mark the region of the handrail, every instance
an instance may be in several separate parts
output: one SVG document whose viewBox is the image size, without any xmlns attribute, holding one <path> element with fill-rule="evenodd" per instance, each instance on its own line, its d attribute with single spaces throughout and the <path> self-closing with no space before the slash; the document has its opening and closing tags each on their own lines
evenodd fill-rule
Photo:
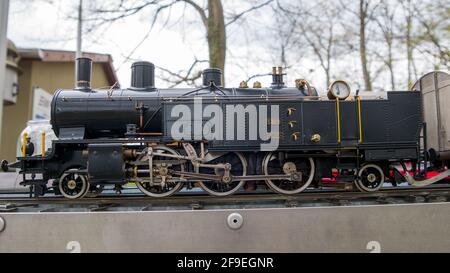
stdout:
<svg viewBox="0 0 450 273">
<path fill-rule="evenodd" d="M 341 126 L 340 109 L 340 102 L 339 98 L 336 98 L 336 106 L 337 124 L 337 136 L 338 144 L 342 143 L 341 142 Z"/>
<path fill-rule="evenodd" d="M 358 143 L 361 144 L 362 144 L 363 140 L 362 129 L 362 123 L 361 106 L 361 100 L 360 96 L 357 96 L 357 103 L 358 115 L 359 133 L 359 138 Z"/>
</svg>

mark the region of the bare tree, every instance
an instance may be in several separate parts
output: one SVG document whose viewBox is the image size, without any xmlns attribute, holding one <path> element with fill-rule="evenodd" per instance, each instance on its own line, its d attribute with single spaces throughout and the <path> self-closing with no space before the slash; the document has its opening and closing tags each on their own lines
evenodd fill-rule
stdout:
<svg viewBox="0 0 450 273">
<path fill-rule="evenodd" d="M 326 81 L 326 86 L 329 86 L 331 82 L 332 64 L 335 59 L 339 57 L 341 53 L 339 49 L 339 42 L 343 40 L 338 32 L 339 24 L 338 16 L 340 7 L 327 1 L 316 1 L 313 5 L 302 2 L 290 5 L 286 3 L 278 1 L 279 10 L 283 12 L 283 16 L 290 19 L 290 24 L 296 26 L 292 31 L 295 36 L 297 46 L 303 44 L 308 45 L 312 53 L 317 59 L 325 75 Z"/>
<path fill-rule="evenodd" d="M 449 47 L 450 43 L 450 8 L 447 0 L 402 0 L 398 1 L 362 0 L 355 1 L 345 0 L 338 1 L 341 8 L 336 8 L 335 2 L 327 1 L 315 1 L 313 5 L 309 2 L 286 3 L 288 1 L 278 0 L 278 5 L 284 16 L 298 26 L 294 31 L 297 40 L 301 33 L 303 43 L 308 45 L 326 76 L 328 85 L 331 76 L 337 70 L 332 67 L 339 67 L 343 61 L 339 58 L 341 51 L 345 52 L 345 60 L 358 60 L 363 83 L 366 90 L 373 90 L 384 87 L 389 84 L 391 89 L 396 89 L 403 72 L 403 58 L 407 63 L 407 81 L 401 81 L 410 87 L 420 74 L 430 70 L 442 68 L 449 69 L 450 59 Z M 388 75 L 388 81 L 378 80 L 381 75 Z M 283 56 L 287 53 L 282 50 Z M 341 33 L 343 27 L 345 34 Z"/>
<path fill-rule="evenodd" d="M 447 69 L 450 69 L 450 36 L 450 5 L 447 1 L 437 0 L 426 4 L 419 2 L 414 5 L 414 10 L 417 15 L 415 18 L 420 26 L 421 26 L 419 39 L 421 43 L 423 52 L 438 60 L 436 67 L 438 69 L 442 66 Z"/>
<path fill-rule="evenodd" d="M 319 20 L 322 18 L 331 18 L 335 17 L 334 10 L 327 9 L 322 11 L 321 7 L 317 7 L 325 17 L 319 17 L 313 14 L 307 18 L 312 19 L 312 22 L 308 20 L 303 21 L 299 21 L 298 25 L 304 37 L 307 42 L 311 47 L 319 62 L 326 76 L 326 86 L 330 86 L 331 76 L 331 63 L 333 55 L 335 56 L 333 49 L 335 41 L 335 22 L 332 20 Z"/>
<path fill-rule="evenodd" d="M 247 14 L 257 9 L 261 8 L 270 4 L 274 0 L 266 0 L 255 3 L 248 8 L 238 12 L 233 12 L 230 17 L 226 18 L 223 5 L 221 0 L 207 0 L 204 7 L 193 0 L 143 0 L 139 1 L 123 0 L 108 2 L 108 8 L 97 7 L 92 10 L 92 21 L 96 22 L 95 27 L 108 23 L 117 21 L 124 18 L 135 15 L 146 9 L 152 9 L 154 13 L 152 21 L 151 29 L 163 11 L 177 4 L 183 3 L 187 6 L 192 8 L 197 14 L 205 30 L 205 35 L 208 46 L 210 67 L 220 68 L 225 73 L 226 50 L 227 42 L 226 27 L 238 21 Z M 186 82 L 191 83 L 200 77 L 200 74 L 195 70 L 195 66 L 203 62 L 195 59 L 192 65 L 186 70 L 187 74 L 180 75 L 180 74 L 164 69 L 170 76 L 169 81 L 176 85 Z M 150 36 L 150 31 L 133 51 L 125 59 L 129 59 L 144 40 Z"/>
<path fill-rule="evenodd" d="M 226 47 L 226 33 L 224 17 L 223 9 L 222 5 L 221 0 L 208 0 L 208 12 L 206 30 L 209 49 L 209 54 L 210 66 L 213 67 L 220 68 L 223 72 L 225 69 Z"/>
<path fill-rule="evenodd" d="M 450 36 L 450 8 L 446 0 L 425 1 L 413 0 L 400 0 L 403 11 L 403 18 L 399 21 L 404 21 L 401 28 L 402 34 L 398 36 L 406 47 L 407 69 L 408 76 L 407 83 L 409 89 L 418 78 L 418 74 L 427 71 L 418 71 L 417 65 L 418 61 L 418 57 L 422 57 L 426 64 L 434 64 L 434 69 L 439 69 L 442 67 L 446 69 L 450 69 Z M 427 65 L 426 69 L 432 69 Z"/>
<path fill-rule="evenodd" d="M 395 24 L 397 8 L 398 8 L 396 3 L 381 2 L 380 7 L 374 17 L 374 19 L 378 26 L 380 31 L 387 51 L 386 56 L 382 56 L 382 52 L 374 51 L 374 54 L 378 56 L 389 70 L 390 76 L 390 81 L 392 90 L 395 90 L 396 88 L 395 76 L 396 72 L 394 68 L 394 50 L 395 30 L 396 22 Z"/>
<path fill-rule="evenodd" d="M 246 73 L 248 78 L 267 76 L 267 72 L 250 76 L 254 67 L 259 65 L 274 64 L 303 73 L 313 73 L 319 69 L 324 84 L 329 84 L 331 79 L 344 75 L 355 83 L 360 81 L 366 90 L 376 90 L 389 85 L 392 89 L 412 85 L 419 75 L 433 69 L 450 69 L 450 11 L 448 0 L 400 0 L 396 1 L 368 0 L 311 1 L 303 0 L 292 1 L 284 0 L 261 0 L 229 1 L 213 0 L 106 0 L 102 1 L 85 1 L 85 35 L 87 44 L 98 43 L 103 39 L 97 39 L 116 23 L 131 16 L 139 14 L 149 22 L 148 31 L 131 50 L 122 54 L 125 61 L 116 68 L 135 58 L 136 52 L 153 33 L 152 28 L 157 26 L 163 30 L 178 25 L 183 34 L 190 35 L 185 26 L 186 21 L 192 27 L 197 27 L 204 36 L 206 49 L 193 52 L 192 62 L 181 69 L 175 70 L 160 67 L 158 76 L 172 86 L 183 84 L 198 85 L 201 69 L 208 64 L 225 70 L 226 64 L 234 67 L 234 72 L 240 69 Z M 64 43 L 75 41 L 74 32 L 68 30 L 66 38 L 62 34 L 40 38 L 38 40 L 57 47 Z M 57 3 L 75 21 L 74 8 L 67 8 L 63 0 L 40 0 L 39 3 Z M 247 16 L 253 13 L 265 16 Z M 266 6 L 272 8 L 256 11 Z M 66 18 L 67 14 L 62 14 L 61 18 Z M 241 61 L 246 58 L 252 62 Z M 36 3 L 29 0 L 24 3 Z"/>
<path fill-rule="evenodd" d="M 366 34 L 367 26 L 371 17 L 371 13 L 376 9 L 372 7 L 369 0 L 359 0 L 359 9 L 357 14 L 359 21 L 359 48 L 364 82 L 366 90 L 372 90 L 372 83 L 371 76 L 368 63 L 367 50 L 367 39 Z"/>
<path fill-rule="evenodd" d="M 406 46 L 407 68 L 407 72 L 408 76 L 407 80 L 407 84 L 408 90 L 414 84 L 412 75 L 414 70 L 414 75 L 415 75 L 414 79 L 417 80 L 417 74 L 415 66 L 414 57 L 414 50 L 415 44 L 414 39 L 412 34 L 413 32 L 413 18 L 415 17 L 412 0 L 400 0 L 405 14 L 404 17 L 405 24 L 404 25 L 404 42 Z"/>
</svg>

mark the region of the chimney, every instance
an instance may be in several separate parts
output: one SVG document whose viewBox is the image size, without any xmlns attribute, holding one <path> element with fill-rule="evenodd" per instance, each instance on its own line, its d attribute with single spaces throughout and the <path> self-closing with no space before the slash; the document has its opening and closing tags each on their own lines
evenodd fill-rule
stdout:
<svg viewBox="0 0 450 273">
<path fill-rule="evenodd" d="M 131 87 L 130 89 L 140 91 L 153 90 L 155 87 L 155 67 L 153 63 L 140 61 L 142 62 L 136 62 L 132 64 Z"/>
<path fill-rule="evenodd" d="M 75 79 L 76 77 L 75 84 L 75 89 L 80 90 L 90 90 L 91 88 L 91 83 L 92 63 L 92 59 L 83 57 L 79 58 L 77 58 L 75 62 L 76 63 L 75 68 Z"/>
<path fill-rule="evenodd" d="M 216 86 L 217 87 L 221 87 L 222 85 L 222 72 L 220 69 L 216 68 L 208 68 L 210 69 L 205 69 L 202 74 L 203 74 L 203 86 L 209 86 L 212 84 Z"/>
<path fill-rule="evenodd" d="M 272 87 L 272 88 L 276 88 L 276 89 L 285 87 L 285 85 L 283 77 L 285 75 L 283 72 L 283 68 L 281 67 L 273 67 L 272 78 L 273 78 Z"/>
</svg>

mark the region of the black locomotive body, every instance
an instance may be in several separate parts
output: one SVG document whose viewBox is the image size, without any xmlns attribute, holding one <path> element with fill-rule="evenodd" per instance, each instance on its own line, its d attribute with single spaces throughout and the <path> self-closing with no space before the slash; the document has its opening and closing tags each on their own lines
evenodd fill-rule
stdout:
<svg viewBox="0 0 450 273">
<path fill-rule="evenodd" d="M 157 89 L 154 85 L 154 67 L 152 63 L 140 62 L 132 65 L 132 87 L 128 89 L 95 90 L 90 88 L 91 60 L 82 58 L 77 60 L 77 82 L 75 90 L 60 90 L 55 93 L 51 107 L 51 123 L 58 138 L 43 156 L 28 156 L 26 141 L 23 146 L 24 156 L 11 166 L 22 170 L 25 185 L 32 185 L 37 195 L 45 194 L 50 179 L 56 190 L 68 198 L 78 198 L 101 191 L 104 185 L 113 184 L 119 187 L 130 182 L 135 183 L 141 191 L 150 196 L 161 197 L 172 195 L 184 187 L 201 187 L 210 194 L 221 196 L 232 194 L 244 186 L 249 189 L 265 181 L 272 190 L 284 194 L 296 194 L 310 187 L 322 187 L 328 183 L 349 182 L 362 191 L 376 191 L 388 180 L 394 184 L 403 180 L 407 174 L 405 163 L 412 163 L 414 174 L 420 170 L 419 163 L 426 160 L 426 147 L 421 146 L 423 122 L 421 93 L 416 91 L 388 92 L 387 98 L 363 100 L 358 96 L 345 99 L 325 99 L 319 97 L 316 90 L 303 80 L 297 81 L 296 88 L 287 88 L 283 82 L 283 71 L 275 69 L 272 86 L 268 88 L 248 88 L 245 83 L 239 88 L 222 88 L 220 70 L 208 69 L 203 74 L 203 87 L 195 89 Z M 403 165 L 403 175 L 393 166 L 398 163 Z M 204 132 L 215 135 L 209 139 Z"/>
</svg>

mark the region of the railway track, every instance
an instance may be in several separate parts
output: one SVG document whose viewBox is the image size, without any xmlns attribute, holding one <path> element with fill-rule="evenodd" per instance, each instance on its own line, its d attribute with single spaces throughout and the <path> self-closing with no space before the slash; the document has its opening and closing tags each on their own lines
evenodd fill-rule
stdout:
<svg viewBox="0 0 450 273">
<path fill-rule="evenodd" d="M 73 212 L 84 211 L 140 211 L 163 210 L 222 209 L 253 208 L 305 207 L 328 206 L 341 206 L 395 204 L 445 202 L 450 202 L 450 188 L 435 186 L 427 188 L 389 188 L 373 193 L 366 193 L 340 190 L 320 191 L 308 191 L 297 195 L 289 196 L 270 193 L 239 194 L 226 197 L 215 197 L 202 194 L 180 194 L 166 198 L 151 198 L 139 195 L 127 196 L 122 196 L 103 195 L 96 198 L 90 198 L 74 200 L 69 200 L 58 197 L 48 197 L 34 198 L 18 197 L 12 198 L 0 197 L 0 212 L 52 212 L 69 211 Z"/>
</svg>

